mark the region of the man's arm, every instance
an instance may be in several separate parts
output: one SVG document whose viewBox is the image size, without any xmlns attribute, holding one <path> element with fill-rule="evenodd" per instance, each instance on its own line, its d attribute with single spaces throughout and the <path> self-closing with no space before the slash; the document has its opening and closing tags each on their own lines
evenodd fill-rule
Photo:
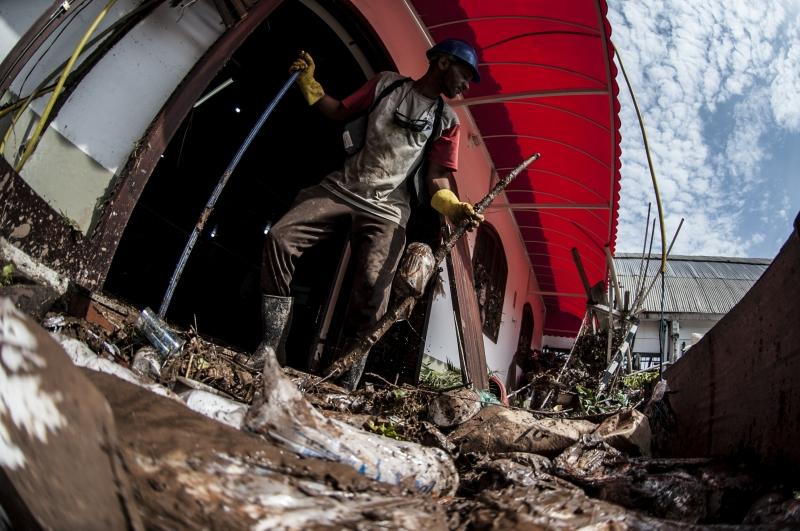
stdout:
<svg viewBox="0 0 800 531">
<path fill-rule="evenodd" d="M 315 64 L 310 55 L 306 52 L 301 52 L 299 58 L 290 66 L 290 71 L 299 71 L 300 75 L 298 76 L 297 83 L 307 102 L 322 112 L 327 117 L 336 121 L 345 121 L 352 117 L 355 113 L 347 107 L 341 101 L 326 94 L 320 83 L 314 78 Z"/>
<path fill-rule="evenodd" d="M 451 189 L 450 182 L 452 170 L 430 160 L 426 177 L 431 195 L 431 206 L 440 213 L 446 216 L 455 226 L 460 224 L 465 220 L 469 220 L 470 230 L 476 227 L 484 220 L 484 216 L 475 212 L 471 204 L 460 201 L 456 195 Z"/>
<path fill-rule="evenodd" d="M 343 122 L 349 120 L 354 113 L 349 109 L 343 105 L 341 101 L 326 94 L 313 106 L 316 108 L 331 120 Z"/>
</svg>

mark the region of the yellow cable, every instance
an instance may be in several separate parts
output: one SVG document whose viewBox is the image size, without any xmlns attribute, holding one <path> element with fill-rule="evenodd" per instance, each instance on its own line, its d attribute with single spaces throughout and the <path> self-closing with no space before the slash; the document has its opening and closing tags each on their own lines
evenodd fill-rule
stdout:
<svg viewBox="0 0 800 531">
<path fill-rule="evenodd" d="M 22 99 L 1 109 L 0 110 L 0 118 L 8 114 L 12 111 L 19 108 L 25 104 L 27 99 L 24 100 Z M 51 91 L 54 89 L 55 85 L 51 85 L 35 92 L 35 97 L 38 97 Z M 0 152 L 2 152 L 2 144 L 0 144 Z"/>
<path fill-rule="evenodd" d="M 63 71 L 54 89 L 31 137 L 27 143 L 23 154 L 15 169 L 19 173 L 30 156 L 35 149 L 50 114 L 63 88 L 66 79 L 89 39 L 115 2 L 117 0 L 109 0 L 105 7 L 99 13 L 79 42 Z"/>
<path fill-rule="evenodd" d="M 11 122 L 11 124 L 0 142 L 0 154 L 4 153 L 6 143 L 14 129 L 18 120 L 33 100 L 54 89 L 55 85 L 44 86 L 48 82 L 60 71 L 66 66 L 68 59 L 60 64 L 37 88 L 31 95 L 0 111 L 0 117 L 4 116 L 15 109 L 20 109 Z M 163 0 L 150 0 L 141 4 L 136 8 L 121 18 L 116 22 L 101 32 L 88 43 L 89 46 L 93 45 L 98 42 L 110 33 L 120 27 L 133 17 L 142 11 L 149 8 Z"/>
<path fill-rule="evenodd" d="M 633 103 L 640 127 L 643 139 L 648 165 L 652 180 L 655 194 L 659 219 L 661 239 L 661 273 L 666 273 L 666 255 L 667 251 L 666 246 L 665 228 L 663 210 L 657 181 L 652 161 L 643 119 L 633 90 L 616 46 L 614 46 L 615 54 L 619 63 Z"/>
</svg>

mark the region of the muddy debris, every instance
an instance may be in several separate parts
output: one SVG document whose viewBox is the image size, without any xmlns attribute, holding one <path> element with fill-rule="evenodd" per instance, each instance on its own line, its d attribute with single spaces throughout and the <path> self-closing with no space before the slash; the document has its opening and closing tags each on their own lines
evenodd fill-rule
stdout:
<svg viewBox="0 0 800 531">
<path fill-rule="evenodd" d="M 268 379 L 243 365 L 248 356 L 201 336 L 195 329 L 175 330 L 185 341 L 182 351 L 164 361 L 134 329 L 138 309 L 95 293 L 82 317 L 65 314 L 66 303 L 57 300 L 28 320 L 34 330 L 39 322 L 57 341 L 46 356 L 48 370 L 67 363 L 84 380 L 78 392 L 70 377 L 46 380 L 48 391 L 60 393 L 59 411 L 69 417 L 75 395 L 98 400 L 113 412 L 113 423 L 98 413 L 95 426 L 81 427 L 82 433 L 101 432 L 101 452 L 116 449 L 124 479 L 130 491 L 114 498 L 131 527 L 186 529 L 206 528 L 571 529 L 579 528 L 676 529 L 723 524 L 770 528 L 800 526 L 797 482 L 738 463 L 660 456 L 658 438 L 668 437 L 672 422 L 668 388 L 644 377 L 614 383 L 613 394 L 595 397 L 599 350 L 606 343 L 588 339 L 589 363 L 577 360 L 556 381 L 565 359 L 546 353 L 528 365 L 529 392 L 515 396 L 515 403 L 527 402 L 531 409 L 487 404 L 472 388 L 447 391 L 393 384 L 379 378 L 354 393 L 301 371 L 274 368 Z M 48 506 L 32 500 L 4 463 L 0 491 L 13 494 L 12 518 L 55 518 L 74 510 L 69 489 L 89 493 L 105 484 L 93 478 L 99 460 L 62 479 L 59 465 L 39 477 Z M 408 476 L 390 481 L 376 471 L 394 458 L 425 455 Z M 51 466 L 30 435 L 14 429 L 9 434 L 33 466 Z M 48 437 L 47 452 L 76 452 L 60 432 Z M 0 369 L 9 371 L 8 336 L 3 333 Z M 549 411 L 536 411 L 545 395 L 554 390 Z M 352 463 L 366 452 L 373 456 L 356 467 Z M 0 427 L 12 426 L 1 411 Z M 307 435 L 309 426 L 327 438 Z M 88 505 L 99 520 L 101 508 Z M 3 405 L 14 401 L 3 393 Z"/>
<path fill-rule="evenodd" d="M 496 453 L 517 451 L 534 453 L 549 456 L 555 456 L 578 440 L 581 435 L 593 432 L 597 425 L 584 420 L 568 419 L 538 418 L 531 412 L 511 409 L 496 405 L 492 405 L 483 409 L 474 417 L 458 427 L 449 435 L 449 439 L 462 451 L 475 452 Z"/>
</svg>

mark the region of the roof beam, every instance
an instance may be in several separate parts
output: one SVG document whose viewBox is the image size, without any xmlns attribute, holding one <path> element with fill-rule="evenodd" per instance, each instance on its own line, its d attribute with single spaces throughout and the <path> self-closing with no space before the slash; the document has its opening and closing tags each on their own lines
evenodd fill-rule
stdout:
<svg viewBox="0 0 800 531">
<path fill-rule="evenodd" d="M 532 293 L 536 295 L 547 296 L 559 297 L 563 297 L 586 298 L 586 294 L 582 293 L 559 292 L 549 291 L 533 291 Z"/>
<path fill-rule="evenodd" d="M 503 203 L 494 205 L 489 208 L 491 209 L 507 208 L 513 211 L 526 211 L 549 210 L 607 210 L 610 208 L 608 204 L 594 203 Z"/>
<path fill-rule="evenodd" d="M 449 103 L 452 107 L 469 106 L 494 103 L 500 103 L 522 99 L 548 98 L 555 97 L 592 96 L 600 95 L 609 96 L 608 89 L 589 89 L 568 89 L 537 91 L 529 91 L 481 96 L 450 101 Z"/>
</svg>

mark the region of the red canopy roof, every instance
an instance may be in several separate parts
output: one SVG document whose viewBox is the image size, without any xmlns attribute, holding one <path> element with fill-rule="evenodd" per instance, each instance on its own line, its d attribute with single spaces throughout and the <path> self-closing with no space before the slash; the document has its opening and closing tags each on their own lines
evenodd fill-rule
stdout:
<svg viewBox="0 0 800 531">
<path fill-rule="evenodd" d="M 481 82 L 472 84 L 466 99 L 459 103 L 469 106 L 496 169 L 502 175 L 536 151 L 543 156 L 511 184 L 506 194 L 525 243 L 547 310 L 544 334 L 575 335 L 585 311 L 586 296 L 570 251 L 577 247 L 591 285 L 606 279 L 605 244 L 614 249 L 618 212 L 620 153 L 618 90 L 605 0 L 573 0 L 558 2 L 544 0 L 413 0 L 414 6 L 435 41 L 453 37 L 473 42 L 481 59 Z"/>
</svg>

